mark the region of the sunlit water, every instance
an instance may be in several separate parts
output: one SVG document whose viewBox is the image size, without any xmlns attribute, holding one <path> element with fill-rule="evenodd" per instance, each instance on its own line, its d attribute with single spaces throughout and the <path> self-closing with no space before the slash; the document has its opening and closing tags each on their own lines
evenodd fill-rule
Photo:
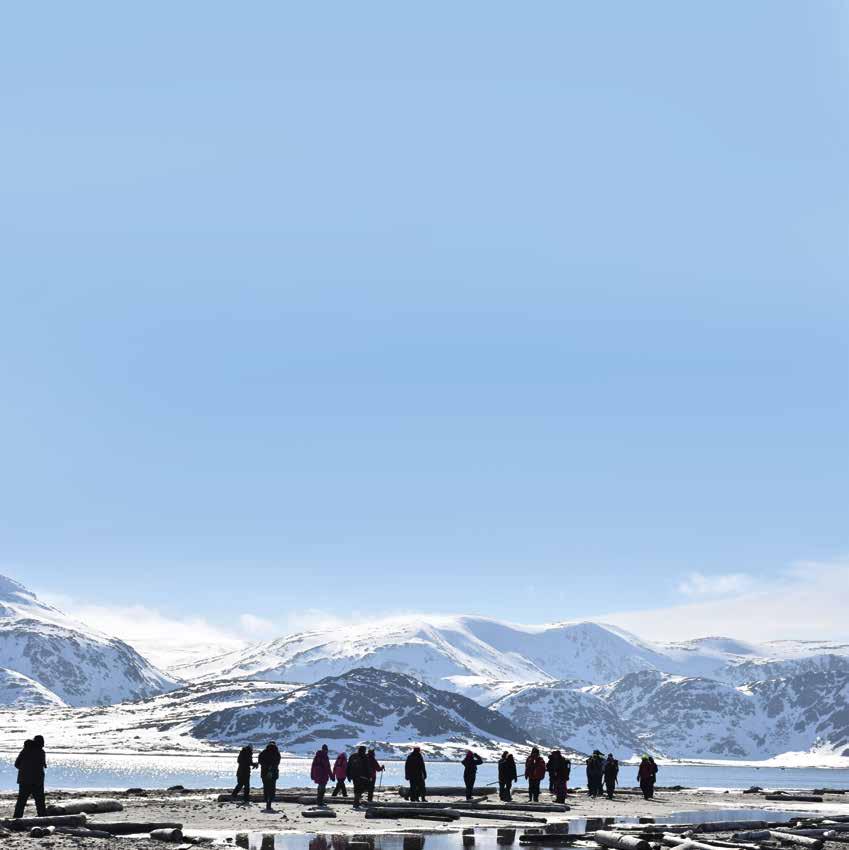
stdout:
<svg viewBox="0 0 849 850">
<path fill-rule="evenodd" d="M 178 784 L 188 788 L 226 788 L 235 782 L 235 756 L 151 755 L 51 754 L 48 748 L 47 786 L 58 789 L 125 789 L 130 787 L 163 788 Z M 756 785 L 771 789 L 790 788 L 810 789 L 820 787 L 849 789 L 849 769 L 795 768 L 763 768 L 723 766 L 679 765 L 661 765 L 657 784 L 728 789 L 744 789 Z M 310 785 L 310 761 L 306 759 L 283 759 L 278 787 Z M 462 785 L 462 768 L 458 763 L 432 762 L 428 764 L 428 783 L 432 785 Z M 11 791 L 17 783 L 13 765 L 15 753 L 0 754 L 0 788 Z M 404 784 L 403 762 L 386 761 L 382 782 L 387 785 Z M 479 768 L 477 785 L 495 784 L 497 775 L 495 763 L 485 763 Z M 621 765 L 620 783 L 627 786 L 636 785 L 636 765 Z M 580 766 L 574 766 L 572 785 L 584 784 Z M 260 784 L 257 776 L 253 784 Z"/>
<path fill-rule="evenodd" d="M 514 845 L 519 848 L 519 836 L 528 829 L 506 828 L 474 828 L 461 831 L 426 833 L 371 833 L 355 835 L 309 833 L 305 834 L 252 832 L 238 836 L 237 845 L 246 850 L 459 850 L 464 847 L 476 850 L 491 850 Z M 721 820 L 756 820 L 764 813 L 772 822 L 787 822 L 793 813 L 763 812 L 732 809 L 728 810 L 682 812 L 664 816 L 664 823 L 697 823 Z M 576 819 L 564 824 L 543 828 L 547 832 L 581 834 L 589 829 L 598 829 L 620 823 L 636 823 L 635 818 L 592 820 Z"/>
</svg>

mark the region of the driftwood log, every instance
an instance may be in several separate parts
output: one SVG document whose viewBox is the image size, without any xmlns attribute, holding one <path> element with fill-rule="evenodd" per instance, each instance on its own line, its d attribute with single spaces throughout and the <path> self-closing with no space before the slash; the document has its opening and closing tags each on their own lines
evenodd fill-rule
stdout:
<svg viewBox="0 0 849 850">
<path fill-rule="evenodd" d="M 615 850 L 651 850 L 651 846 L 649 842 L 634 836 L 627 835 L 620 832 L 602 830 L 596 832 L 592 837 L 596 843 L 604 847 L 615 848 Z"/>
<path fill-rule="evenodd" d="M 86 813 L 94 814 L 123 811 L 124 807 L 120 801 L 113 799 L 93 800 L 95 799 L 84 799 L 79 800 L 56 803 L 47 806 L 47 816 Z"/>
<path fill-rule="evenodd" d="M 769 830 L 764 829 L 760 830 L 755 830 L 736 832 L 732 835 L 732 841 L 751 842 L 759 842 L 771 840 L 771 838 Z"/>
<path fill-rule="evenodd" d="M 456 813 L 452 813 L 445 810 L 417 811 L 412 811 L 408 809 L 382 809 L 368 808 L 365 813 L 365 819 L 393 819 L 416 818 L 424 820 L 446 822 L 457 820 Z"/>
<path fill-rule="evenodd" d="M 669 837 L 675 839 L 674 841 L 669 841 L 664 837 L 662 844 L 673 847 L 677 850 L 717 850 L 717 845 L 705 842 L 702 842 L 688 838 L 682 838 L 678 836 L 670 836 Z M 726 845 L 729 846 L 737 847 L 740 845 Z"/>
<path fill-rule="evenodd" d="M 762 820 L 752 820 L 750 821 L 718 821 L 698 824 L 693 827 L 693 831 L 698 833 L 731 832 L 741 830 L 755 830 L 762 829 L 767 827 L 767 822 Z"/>
<path fill-rule="evenodd" d="M 84 838 L 97 838 L 110 839 L 114 838 L 113 834 L 100 830 L 83 827 L 64 827 L 60 826 L 54 828 L 54 834 L 64 834 Z"/>
<path fill-rule="evenodd" d="M 91 829 L 103 831 L 115 835 L 128 835 L 145 833 L 149 834 L 155 830 L 166 829 L 182 829 L 183 824 L 175 822 L 134 822 L 130 821 L 108 822 L 92 821 L 88 824 Z"/>
<path fill-rule="evenodd" d="M 425 793 L 429 796 L 460 796 L 465 797 L 467 793 L 465 786 L 428 786 Z M 473 790 L 473 796 L 488 796 L 497 793 L 497 788 L 484 786 L 482 787 L 475 787 Z M 409 798 L 409 787 L 405 786 L 399 786 L 398 791 L 400 797 Z M 518 789 L 513 788 L 514 792 Z"/>
<path fill-rule="evenodd" d="M 425 810 L 442 810 L 449 809 L 461 812 L 478 813 L 496 812 L 501 813 L 519 812 L 538 813 L 560 813 L 570 811 L 570 806 L 563 804 L 520 804 L 504 803 L 450 802 L 415 802 L 403 804 L 381 801 L 364 803 L 368 807 L 380 808 L 380 807 L 420 809 Z"/>
<path fill-rule="evenodd" d="M 783 801 L 806 802 L 818 803 L 823 802 L 823 797 L 819 795 L 789 794 L 781 793 L 772 793 L 764 795 L 766 800 L 775 801 Z"/>
<path fill-rule="evenodd" d="M 181 828 L 164 828 L 162 829 L 154 829 L 149 834 L 150 839 L 153 840 L 172 843 L 181 843 L 183 840 L 183 833 Z"/>
<path fill-rule="evenodd" d="M 63 815 L 10 819 L 2 821 L 3 826 L 14 831 L 23 831 L 31 829 L 32 827 L 61 826 L 65 826 L 76 827 L 85 826 L 87 821 L 85 814 L 74 814 L 72 815 Z"/>
<path fill-rule="evenodd" d="M 771 838 L 775 839 L 783 843 L 792 844 L 801 847 L 807 848 L 807 850 L 821 850 L 824 841 L 820 838 L 814 838 L 789 832 L 785 832 L 777 830 L 769 830 Z"/>
</svg>

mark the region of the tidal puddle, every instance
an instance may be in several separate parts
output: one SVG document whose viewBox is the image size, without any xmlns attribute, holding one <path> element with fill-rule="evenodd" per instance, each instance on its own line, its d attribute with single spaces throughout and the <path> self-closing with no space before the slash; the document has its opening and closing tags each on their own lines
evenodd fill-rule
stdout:
<svg viewBox="0 0 849 850">
<path fill-rule="evenodd" d="M 575 818 L 560 823 L 537 827 L 517 828 L 459 828 L 453 831 L 346 834 L 243 833 L 237 839 L 237 845 L 245 850 L 461 850 L 468 847 L 477 850 L 491 850 L 511 846 L 519 847 L 519 836 L 526 832 L 553 834 L 580 834 L 621 824 L 645 823 L 648 819 L 633 817 L 612 818 Z M 705 809 L 672 813 L 659 816 L 658 821 L 664 823 L 708 823 L 726 821 L 755 821 L 786 822 L 802 813 L 761 809 Z"/>
</svg>

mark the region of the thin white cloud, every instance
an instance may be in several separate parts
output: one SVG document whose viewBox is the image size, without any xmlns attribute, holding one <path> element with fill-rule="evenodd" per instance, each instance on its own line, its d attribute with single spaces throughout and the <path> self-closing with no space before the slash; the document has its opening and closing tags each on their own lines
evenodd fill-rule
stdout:
<svg viewBox="0 0 849 850">
<path fill-rule="evenodd" d="M 62 610 L 80 622 L 104 633 L 124 640 L 157 666 L 163 669 L 178 664 L 242 648 L 252 637 L 248 631 L 236 632 L 220 628 L 201 617 L 189 616 L 182 618 L 169 617 L 154 609 L 139 605 L 126 606 L 116 605 L 106 606 L 80 602 L 69 596 L 39 592 L 39 598 Z"/>
<path fill-rule="evenodd" d="M 753 588 L 755 583 L 752 577 L 743 573 L 722 574 L 709 576 L 699 572 L 691 572 L 678 586 L 678 591 L 686 596 L 695 597 L 713 597 L 734 595 L 749 591 Z"/>
<path fill-rule="evenodd" d="M 245 613 L 240 616 L 239 620 L 242 632 L 259 640 L 271 638 L 277 635 L 277 626 L 270 620 L 262 618 L 250 613 Z"/>
<path fill-rule="evenodd" d="M 677 641 L 717 634 L 757 642 L 786 639 L 849 640 L 849 559 L 830 563 L 802 562 L 780 571 L 770 581 L 757 581 L 742 572 L 711 577 L 695 572 L 684 578 L 677 589 L 693 601 L 663 608 L 601 614 L 590 619 L 616 625 L 648 640 Z M 231 631 L 198 616 L 172 617 L 145 606 L 107 606 L 82 603 L 70 597 L 44 593 L 39 597 L 101 632 L 122 638 L 162 669 L 242 648 L 253 641 L 272 639 L 297 632 L 328 629 L 371 619 L 383 619 L 391 615 L 351 611 L 346 618 L 318 609 L 301 609 L 283 613 L 274 621 L 245 612 L 237 620 L 239 627 Z M 414 618 L 423 614 L 407 611 L 394 614 L 400 619 Z"/>
<path fill-rule="evenodd" d="M 845 615 L 849 607 L 849 559 L 830 563 L 802 562 L 781 571 L 770 581 L 753 584 L 750 590 L 731 597 L 712 598 L 687 604 L 659 609 L 612 613 L 593 618 L 619 626 L 647 639 L 662 640 L 679 640 L 715 635 L 721 635 L 752 641 L 789 640 L 849 640 L 849 618 Z"/>
</svg>

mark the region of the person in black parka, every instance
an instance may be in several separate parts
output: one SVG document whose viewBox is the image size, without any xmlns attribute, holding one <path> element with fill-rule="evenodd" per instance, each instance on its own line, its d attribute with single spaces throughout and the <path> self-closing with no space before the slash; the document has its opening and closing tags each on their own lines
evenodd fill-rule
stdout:
<svg viewBox="0 0 849 850">
<path fill-rule="evenodd" d="M 38 817 L 45 816 L 45 796 L 44 789 L 46 762 L 46 758 L 44 750 L 44 738 L 38 734 L 31 740 L 26 741 L 14 764 L 18 771 L 17 782 L 19 786 L 19 791 L 13 817 L 18 818 L 22 817 L 30 795 L 34 798 Z"/>
<path fill-rule="evenodd" d="M 427 774 L 424 759 L 420 749 L 417 745 L 408 756 L 405 763 L 405 778 L 409 784 L 409 800 L 413 802 L 419 801 L 426 802 L 425 796 L 426 792 L 426 780 Z"/>
<path fill-rule="evenodd" d="M 503 801 L 508 802 L 512 800 L 511 785 L 517 781 L 517 769 L 515 760 L 512 754 L 505 751 L 502 755 L 498 763 L 499 798 Z"/>
<path fill-rule="evenodd" d="M 356 751 L 352 754 L 348 761 L 347 774 L 353 785 L 353 808 L 359 809 L 361 799 L 363 794 L 367 794 L 370 786 L 370 775 L 371 771 L 365 746 L 360 745 Z"/>
<path fill-rule="evenodd" d="M 245 805 L 250 803 L 250 786 L 251 770 L 257 766 L 253 759 L 253 749 L 251 745 L 247 745 L 240 750 L 237 760 L 237 783 L 232 793 L 232 797 L 237 797 L 240 791 L 243 791 Z"/>
<path fill-rule="evenodd" d="M 603 772 L 605 789 L 607 794 L 608 799 L 613 799 L 614 792 L 617 782 L 619 767 L 618 762 L 610 752 L 604 764 Z"/>
<path fill-rule="evenodd" d="M 279 767 L 281 756 L 275 742 L 271 741 L 258 756 L 257 761 L 260 767 L 260 771 L 263 788 L 263 794 L 267 812 L 271 812 L 276 793 L 276 785 L 279 775 Z"/>
<path fill-rule="evenodd" d="M 462 761 L 464 768 L 464 782 L 466 790 L 466 800 L 472 800 L 474 788 L 478 765 L 483 764 L 483 759 L 478 755 L 469 750 Z"/>
</svg>

